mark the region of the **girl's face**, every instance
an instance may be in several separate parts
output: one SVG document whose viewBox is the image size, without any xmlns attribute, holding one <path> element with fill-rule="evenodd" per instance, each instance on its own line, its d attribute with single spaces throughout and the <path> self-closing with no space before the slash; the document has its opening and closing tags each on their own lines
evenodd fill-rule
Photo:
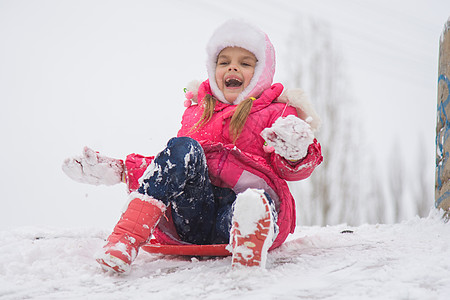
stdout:
<svg viewBox="0 0 450 300">
<path fill-rule="evenodd" d="M 241 92 L 248 86 L 253 76 L 257 60 L 254 54 L 245 49 L 238 47 L 227 47 L 220 52 L 217 59 L 215 75 L 215 79 L 218 87 L 223 93 L 225 98 L 228 102 L 233 103 Z"/>
</svg>

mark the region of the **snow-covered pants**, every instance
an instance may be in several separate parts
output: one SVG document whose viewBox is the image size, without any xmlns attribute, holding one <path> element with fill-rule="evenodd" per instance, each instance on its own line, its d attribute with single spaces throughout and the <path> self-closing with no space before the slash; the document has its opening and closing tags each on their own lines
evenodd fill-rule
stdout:
<svg viewBox="0 0 450 300">
<path fill-rule="evenodd" d="M 157 155 L 142 177 L 141 185 L 137 192 L 149 195 L 171 207 L 173 221 L 179 237 L 184 241 L 195 244 L 205 244 L 228 243 L 232 216 L 232 205 L 236 198 L 236 194 L 231 189 L 217 187 L 212 185 L 209 178 L 205 154 L 199 143 L 190 137 L 178 137 L 170 139 L 166 148 Z"/>
</svg>

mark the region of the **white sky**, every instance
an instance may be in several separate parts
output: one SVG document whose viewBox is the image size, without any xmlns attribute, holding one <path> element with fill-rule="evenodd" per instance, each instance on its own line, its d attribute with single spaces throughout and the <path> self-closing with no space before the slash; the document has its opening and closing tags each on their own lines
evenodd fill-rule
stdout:
<svg viewBox="0 0 450 300">
<path fill-rule="evenodd" d="M 278 54 L 277 79 L 282 79 L 286 38 L 295 19 L 307 16 L 319 18 L 331 25 L 334 38 L 340 43 L 352 94 L 357 101 L 364 131 L 367 155 L 375 155 L 380 165 L 385 165 L 394 140 L 398 140 L 410 172 L 420 172 L 414 167 L 419 136 L 426 140 L 430 177 L 434 176 L 434 148 L 437 72 L 439 38 L 444 24 L 450 15 L 450 1 L 241 1 L 201 1 L 8 1 L 0 0 L 0 163 L 2 170 L 0 177 L 1 204 L 0 229 L 28 225 L 112 227 L 126 198 L 125 187 L 91 187 L 73 182 L 62 173 L 60 166 L 64 158 L 80 153 L 83 146 L 87 145 L 107 155 L 122 158 L 133 152 L 151 155 L 162 149 L 166 141 L 176 134 L 183 109 L 183 86 L 192 79 L 206 79 L 204 47 L 213 30 L 228 18 L 239 17 L 254 23 L 268 33 Z"/>
</svg>

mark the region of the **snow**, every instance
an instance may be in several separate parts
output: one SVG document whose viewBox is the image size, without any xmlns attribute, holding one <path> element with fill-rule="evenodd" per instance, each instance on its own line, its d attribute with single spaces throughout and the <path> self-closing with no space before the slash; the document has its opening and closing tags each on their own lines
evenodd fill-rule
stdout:
<svg viewBox="0 0 450 300">
<path fill-rule="evenodd" d="M 231 233 L 230 244 L 226 248 L 236 257 L 242 256 L 247 261 L 252 258 L 256 250 L 254 243 L 249 241 L 239 245 L 239 241 L 240 237 L 248 237 L 258 232 L 258 226 L 265 222 L 269 216 L 268 229 L 267 235 L 262 246 L 261 254 L 260 267 L 264 268 L 266 265 L 268 249 L 272 246 L 272 242 L 276 239 L 273 219 L 271 215 L 269 205 L 267 199 L 264 195 L 264 190 L 256 189 L 248 189 L 237 196 L 236 200 L 234 203 Z M 233 225 L 238 223 L 238 226 Z M 266 235 L 265 233 L 261 235 Z"/>
<path fill-rule="evenodd" d="M 182 87 L 193 78 L 205 78 L 203 50 L 210 31 L 230 17 L 260 16 L 251 20 L 265 30 L 276 45 L 280 66 L 286 66 L 286 38 L 293 26 L 292 20 L 312 16 L 330 23 L 343 50 L 352 91 L 363 105 L 361 113 L 370 147 L 383 158 L 391 151 L 390 143 L 397 138 L 406 149 L 415 150 L 418 137 L 426 136 L 429 164 L 434 167 L 434 156 L 437 43 L 444 19 L 448 19 L 449 1 L 422 2 L 416 1 L 411 5 L 389 1 L 366 1 L 363 6 L 350 1 L 245 1 L 217 2 L 198 0 L 187 2 L 138 1 L 129 7 L 118 1 L 27 1 L 3 1 L 0 5 L 1 66 L 0 73 L 2 108 L 1 112 L 2 142 L 2 192 L 0 246 L 0 299 L 121 299 L 164 298 L 229 299 L 244 295 L 248 299 L 298 298 L 302 299 L 447 299 L 450 293 L 449 224 L 443 224 L 437 212 L 424 219 L 414 218 L 399 224 L 319 227 L 300 227 L 283 247 L 270 253 L 266 270 L 231 272 L 230 258 L 208 260 L 158 256 L 141 252 L 129 276 L 105 275 L 93 258 L 115 223 L 126 193 L 122 186 L 102 187 L 75 184 L 59 170 L 62 160 L 85 144 L 114 157 L 123 157 L 131 152 L 154 154 L 177 132 L 182 111 Z M 416 164 L 417 158 L 407 151 L 411 175 L 425 169 Z M 284 82 L 285 67 L 279 67 L 277 76 Z M 428 177 L 434 178 L 434 168 L 428 168 Z M 355 233 L 341 234 L 343 229 L 351 229 Z M 151 117 L 137 118 L 146 111 Z M 165 47 L 153 47 L 163 41 Z M 92 227 L 78 229 L 79 224 Z M 56 227 L 42 227 L 38 224 L 52 225 Z"/>
<path fill-rule="evenodd" d="M 100 155 L 93 150 L 85 146 L 83 150 L 82 156 L 77 156 L 65 159 L 62 166 L 62 169 L 67 176 L 76 181 L 81 183 L 85 183 L 93 185 L 114 185 L 119 183 L 122 181 L 123 161 L 119 159 L 115 159 Z"/>
<path fill-rule="evenodd" d="M 264 129 L 261 133 L 261 135 L 265 140 L 269 146 L 274 148 L 274 152 L 290 160 L 298 160 L 303 158 L 307 155 L 308 146 L 314 141 L 314 135 L 310 125 L 306 122 L 292 115 L 285 117 L 281 117 L 276 120 L 272 126 L 272 127 Z"/>
<path fill-rule="evenodd" d="M 414 218 L 398 224 L 349 226 L 343 225 L 324 227 L 299 227 L 284 245 L 268 254 L 267 269 L 230 269 L 231 258 L 194 258 L 156 255 L 141 251 L 132 267 L 130 274 L 124 276 L 103 272 L 92 256 L 102 247 L 109 231 L 96 228 L 59 228 L 25 227 L 0 232 L 0 296 L 2 300 L 21 299 L 169 299 L 239 299 L 447 299 L 450 292 L 450 225 L 443 222 L 438 211 L 433 210 L 427 218 Z M 340 233 L 351 229 L 354 233 Z"/>
<path fill-rule="evenodd" d="M 244 192 L 239 194 L 234 204 L 233 221 L 238 222 L 241 235 L 246 236 L 254 233 L 257 229 L 257 224 L 260 220 L 264 218 L 266 214 L 264 203 L 261 199 L 264 190 L 248 189 Z"/>
</svg>

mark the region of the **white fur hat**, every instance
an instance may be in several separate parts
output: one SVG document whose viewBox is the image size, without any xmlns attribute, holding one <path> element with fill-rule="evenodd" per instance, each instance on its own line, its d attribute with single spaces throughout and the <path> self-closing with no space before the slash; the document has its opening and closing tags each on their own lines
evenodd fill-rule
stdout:
<svg viewBox="0 0 450 300">
<path fill-rule="evenodd" d="M 242 101 L 250 97 L 258 97 L 261 93 L 272 85 L 275 68 L 275 52 L 272 44 L 266 34 L 257 28 L 245 22 L 238 20 L 229 20 L 215 30 L 206 47 L 207 55 L 207 69 L 211 90 L 214 97 L 224 103 L 231 104 L 225 98 L 221 90 L 220 91 L 215 80 L 215 73 L 217 57 L 222 50 L 227 47 L 241 47 L 253 53 L 257 59 L 257 63 L 255 69 L 254 74 L 248 86 L 241 92 L 233 103 L 236 105 Z"/>
</svg>

